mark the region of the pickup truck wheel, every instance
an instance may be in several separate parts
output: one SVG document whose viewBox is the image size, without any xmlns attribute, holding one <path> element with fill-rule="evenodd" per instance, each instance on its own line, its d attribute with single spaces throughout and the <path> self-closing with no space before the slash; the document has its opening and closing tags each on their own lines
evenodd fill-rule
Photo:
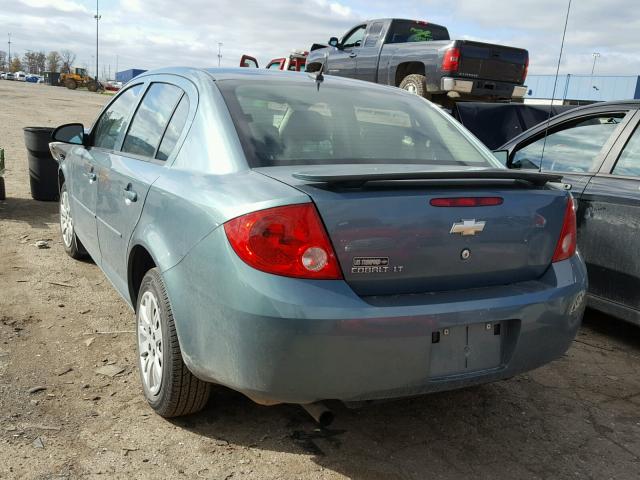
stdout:
<svg viewBox="0 0 640 480">
<path fill-rule="evenodd" d="M 420 96 L 424 98 L 430 99 L 431 95 L 427 92 L 426 85 L 426 79 L 424 75 L 418 74 L 410 74 L 403 79 L 398 87 Z"/>
<path fill-rule="evenodd" d="M 63 183 L 60 192 L 59 204 L 60 224 L 61 233 L 63 246 L 67 254 L 74 259 L 81 259 L 88 256 L 87 252 L 75 233 L 74 224 L 70 207 L 70 197 L 65 183 Z"/>
<path fill-rule="evenodd" d="M 194 413 L 202 409 L 208 401 L 210 392 L 210 384 L 202 381 L 195 377 L 184 364 L 176 331 L 171 307 L 164 282 L 157 267 L 147 272 L 142 281 L 138 296 L 136 314 L 136 329 L 138 344 L 138 365 L 145 398 L 154 411 L 164 417 L 174 417 Z"/>
</svg>

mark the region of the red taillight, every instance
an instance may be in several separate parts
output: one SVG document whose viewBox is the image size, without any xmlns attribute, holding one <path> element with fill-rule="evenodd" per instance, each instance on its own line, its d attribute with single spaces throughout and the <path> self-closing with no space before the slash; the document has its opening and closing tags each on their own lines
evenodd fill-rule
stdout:
<svg viewBox="0 0 640 480">
<path fill-rule="evenodd" d="M 342 274 L 332 246 L 315 206 L 310 203 L 272 208 L 250 213 L 231 220 L 224 224 L 225 232 L 232 247 L 238 256 L 251 267 L 269 273 L 291 277 L 315 279 L 342 279 Z"/>
<path fill-rule="evenodd" d="M 526 79 L 528 72 L 529 63 L 529 59 L 527 56 L 525 63 L 522 78 L 522 83 L 524 83 Z"/>
<path fill-rule="evenodd" d="M 561 233 L 551 262 L 558 262 L 569 258 L 574 255 L 576 251 L 577 239 L 576 214 L 573 198 L 569 196 L 567 204 Z"/>
<path fill-rule="evenodd" d="M 499 197 L 453 197 L 451 198 L 435 198 L 430 200 L 430 205 L 437 207 L 467 207 L 490 206 L 495 206 L 503 204 L 503 198 Z"/>
<path fill-rule="evenodd" d="M 450 48 L 445 51 L 442 62 L 442 70 L 449 72 L 454 72 L 458 71 L 460 58 L 460 52 L 458 48 Z"/>
</svg>

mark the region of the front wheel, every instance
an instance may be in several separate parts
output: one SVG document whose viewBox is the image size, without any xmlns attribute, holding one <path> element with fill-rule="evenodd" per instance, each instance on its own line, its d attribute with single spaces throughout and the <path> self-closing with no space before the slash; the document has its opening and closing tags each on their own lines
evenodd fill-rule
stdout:
<svg viewBox="0 0 640 480">
<path fill-rule="evenodd" d="M 401 82 L 399 86 L 400 88 L 420 96 L 424 98 L 430 99 L 431 95 L 427 92 L 426 83 L 426 79 L 424 75 L 418 74 L 410 74 L 404 78 Z"/>
<path fill-rule="evenodd" d="M 200 380 L 191 373 L 184 363 L 176 331 L 171 307 L 164 282 L 157 267 L 147 272 L 142 281 L 138 296 L 136 314 L 137 319 L 136 326 L 138 345 L 138 364 L 145 398 L 151 407 L 162 417 L 174 417 L 194 413 L 202 409 L 207 403 L 210 392 L 210 384 Z"/>
<path fill-rule="evenodd" d="M 64 248 L 66 253 L 71 257 L 75 259 L 81 259 L 87 257 L 87 252 L 75 233 L 74 223 L 70 207 L 70 197 L 67 189 L 66 182 L 61 186 L 59 202 L 60 224 L 61 234 Z"/>
</svg>

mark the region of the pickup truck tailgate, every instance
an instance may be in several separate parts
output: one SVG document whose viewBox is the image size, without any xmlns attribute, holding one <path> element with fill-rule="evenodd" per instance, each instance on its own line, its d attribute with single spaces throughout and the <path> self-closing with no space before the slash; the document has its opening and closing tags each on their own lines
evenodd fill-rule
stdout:
<svg viewBox="0 0 640 480">
<path fill-rule="evenodd" d="M 463 40 L 455 41 L 455 46 L 460 52 L 460 60 L 457 74 L 462 77 L 511 82 L 519 84 L 524 83 L 524 75 L 528 60 L 528 54 L 527 50 L 516 48 Z"/>
</svg>

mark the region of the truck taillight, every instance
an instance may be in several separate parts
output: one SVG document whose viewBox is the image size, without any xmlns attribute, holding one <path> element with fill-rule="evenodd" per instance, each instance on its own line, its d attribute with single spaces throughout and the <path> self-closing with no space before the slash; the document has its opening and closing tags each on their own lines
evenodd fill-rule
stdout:
<svg viewBox="0 0 640 480">
<path fill-rule="evenodd" d="M 567 259 L 575 254 L 577 246 L 577 231 L 575 205 L 572 196 L 569 196 L 567 202 L 563 224 L 560 236 L 558 240 L 552 260 L 552 262 L 556 262 Z"/>
<path fill-rule="evenodd" d="M 230 220 L 224 224 L 225 233 L 234 251 L 245 263 L 254 268 L 268 273 L 290 277 L 314 279 L 342 279 L 342 274 L 335 253 L 324 226 L 314 205 L 310 203 L 282 206 L 253 212 Z"/>
<path fill-rule="evenodd" d="M 522 78 L 522 83 L 524 83 L 526 79 L 528 72 L 529 63 L 529 59 L 528 56 L 527 56 L 524 67 Z"/>
<path fill-rule="evenodd" d="M 460 55 L 460 50 L 457 48 L 450 48 L 445 51 L 442 62 L 442 70 L 449 72 L 457 72 L 459 67 Z"/>
</svg>

